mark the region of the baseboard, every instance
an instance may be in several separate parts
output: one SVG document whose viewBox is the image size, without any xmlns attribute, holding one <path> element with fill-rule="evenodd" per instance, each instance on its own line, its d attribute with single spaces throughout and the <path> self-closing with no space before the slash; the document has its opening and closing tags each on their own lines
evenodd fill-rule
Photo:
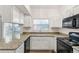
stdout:
<svg viewBox="0 0 79 59">
<path fill-rule="evenodd" d="M 55 53 L 55 51 L 53 50 L 36 50 L 32 49 L 34 50 L 26 50 L 26 53 Z"/>
</svg>

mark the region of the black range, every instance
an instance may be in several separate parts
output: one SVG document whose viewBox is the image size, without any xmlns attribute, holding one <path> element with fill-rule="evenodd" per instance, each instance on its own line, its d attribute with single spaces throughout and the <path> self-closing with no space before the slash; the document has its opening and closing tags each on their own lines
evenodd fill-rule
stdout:
<svg viewBox="0 0 79 59">
<path fill-rule="evenodd" d="M 57 53 L 73 53 L 73 50 L 71 42 L 70 43 L 69 38 L 65 38 L 59 37 L 57 39 Z"/>
</svg>

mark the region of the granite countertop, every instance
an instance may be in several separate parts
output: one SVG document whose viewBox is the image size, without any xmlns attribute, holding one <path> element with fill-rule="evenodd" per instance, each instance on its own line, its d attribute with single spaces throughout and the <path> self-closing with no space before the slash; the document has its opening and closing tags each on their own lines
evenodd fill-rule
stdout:
<svg viewBox="0 0 79 59">
<path fill-rule="evenodd" d="M 63 33 L 57 32 L 26 32 L 31 34 L 31 36 L 45 36 L 58 37 L 68 37 L 68 35 Z"/>
<path fill-rule="evenodd" d="M 37 32 L 23 32 L 25 33 L 21 34 L 21 38 L 19 39 L 12 40 L 11 42 L 7 43 L 4 42 L 6 41 L 0 41 L 0 50 L 16 50 L 26 39 L 34 34 L 36 35 L 39 34 L 44 34 L 44 36 L 48 36 L 57 37 L 68 37 L 68 35 L 62 33 L 54 32 L 50 33 L 52 32 L 41 32 L 43 33 Z"/>
<path fill-rule="evenodd" d="M 4 42 L 6 41 L 0 41 L 0 50 L 14 50 L 18 48 L 30 35 L 28 34 L 22 34 L 20 39 L 16 39 L 11 41 L 12 42 L 6 43 Z"/>
</svg>

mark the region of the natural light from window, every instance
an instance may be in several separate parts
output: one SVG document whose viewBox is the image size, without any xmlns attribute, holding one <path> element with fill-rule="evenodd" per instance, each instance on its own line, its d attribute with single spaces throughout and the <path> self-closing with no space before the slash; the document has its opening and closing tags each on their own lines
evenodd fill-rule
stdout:
<svg viewBox="0 0 79 59">
<path fill-rule="evenodd" d="M 43 31 L 48 30 L 49 26 L 49 24 L 48 19 L 34 19 L 33 22 L 33 26 L 34 30 L 41 31 Z"/>
</svg>

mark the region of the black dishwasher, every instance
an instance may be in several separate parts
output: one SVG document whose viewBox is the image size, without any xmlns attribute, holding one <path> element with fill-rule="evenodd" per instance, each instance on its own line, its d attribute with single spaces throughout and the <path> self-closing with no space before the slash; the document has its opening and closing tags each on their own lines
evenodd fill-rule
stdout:
<svg viewBox="0 0 79 59">
<path fill-rule="evenodd" d="M 64 38 L 57 38 L 57 53 L 73 53 L 73 49 L 70 43 L 68 42 L 70 41 Z"/>
<path fill-rule="evenodd" d="M 24 53 L 29 53 L 30 51 L 30 37 L 29 37 L 25 40 L 24 45 Z"/>
</svg>

